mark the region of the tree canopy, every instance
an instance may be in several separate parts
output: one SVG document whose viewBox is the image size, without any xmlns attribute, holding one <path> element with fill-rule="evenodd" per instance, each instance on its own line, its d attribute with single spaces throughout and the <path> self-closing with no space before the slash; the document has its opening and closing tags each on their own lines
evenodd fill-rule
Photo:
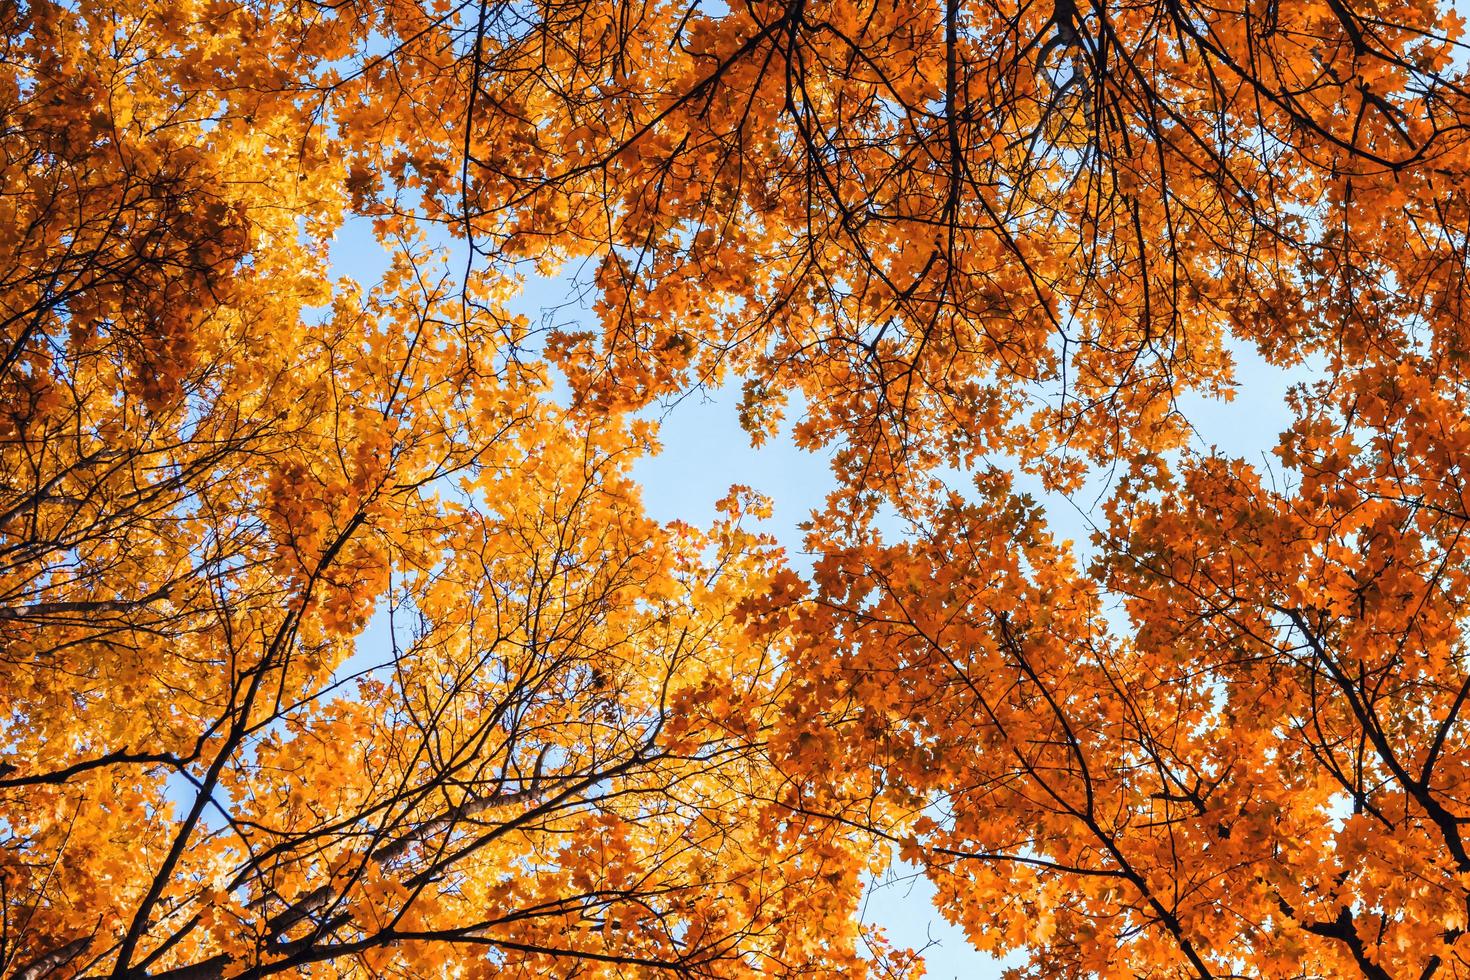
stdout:
<svg viewBox="0 0 1470 980">
<path fill-rule="evenodd" d="M 1470 63 L 1460 14 L 1432 0 L 596 0 L 0 0 L 0 976 L 7 978 L 920 976 L 923 960 L 859 921 L 864 880 L 900 857 L 930 876 L 942 911 L 982 951 L 1030 954 L 1023 976 L 1470 977 Z M 808 569 L 760 527 L 769 501 L 736 486 L 709 528 L 649 519 L 631 465 L 658 445 L 648 407 L 724 383 L 741 388 L 740 423 L 757 444 L 790 427 L 797 447 L 830 453 L 836 488 L 807 528 Z M 1194 436 L 1190 398 L 1259 397 L 1235 378 L 1243 350 L 1297 379 L 1272 457 L 1237 459 Z M 551 328 L 518 311 L 528 282 L 570 272 L 586 314 Z M 1091 501 L 1091 541 L 1061 541 L 1034 486 Z M 388 264 L 375 282 L 334 264 L 330 244 L 343 231 L 373 236 Z"/>
</svg>

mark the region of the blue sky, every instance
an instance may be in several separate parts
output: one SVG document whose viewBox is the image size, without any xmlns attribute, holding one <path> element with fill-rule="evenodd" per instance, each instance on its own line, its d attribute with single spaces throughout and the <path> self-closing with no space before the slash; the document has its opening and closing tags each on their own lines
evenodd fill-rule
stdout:
<svg viewBox="0 0 1470 980">
<path fill-rule="evenodd" d="M 692 393 L 675 403 L 649 412 L 660 421 L 661 453 L 639 461 L 633 471 L 643 487 L 648 514 L 662 521 L 679 520 L 705 527 L 716 518 L 715 504 L 735 484 L 747 485 L 771 498 L 774 511 L 765 528 L 784 546 L 792 564 L 803 571 L 810 567 L 798 525 L 822 504 L 834 484 L 824 457 L 795 448 L 788 427 L 757 450 L 738 423 L 739 381 L 722 388 Z M 1000 976 L 1003 964 L 971 948 L 960 930 L 945 922 L 932 904 L 933 888 L 912 868 L 898 864 L 883 881 L 871 883 L 862 906 L 865 921 L 883 926 L 893 944 L 924 949 L 929 976 L 943 980 L 986 980 Z M 1236 349 L 1238 393 L 1230 403 L 1189 394 L 1178 405 L 1191 418 L 1197 433 L 1196 448 L 1215 447 L 1258 465 L 1270 464 L 1270 453 L 1289 418 L 1283 399 L 1290 384 L 1310 375 L 1277 371 L 1250 349 Z M 567 279 L 533 279 L 513 308 L 539 322 L 545 319 L 565 326 L 593 325 L 592 313 L 576 303 Z M 351 221 L 338 236 L 332 248 L 333 273 L 353 277 L 368 289 L 387 265 L 365 222 Z M 1019 482 L 1045 504 L 1051 529 L 1085 553 L 1090 532 L 1089 510 L 1101 486 L 1097 484 L 1070 499 L 1042 492 L 1033 480 Z M 374 621 L 358 643 L 362 657 L 370 661 L 385 636 L 385 624 Z M 799 405 L 793 403 L 787 415 L 799 416 Z"/>
</svg>

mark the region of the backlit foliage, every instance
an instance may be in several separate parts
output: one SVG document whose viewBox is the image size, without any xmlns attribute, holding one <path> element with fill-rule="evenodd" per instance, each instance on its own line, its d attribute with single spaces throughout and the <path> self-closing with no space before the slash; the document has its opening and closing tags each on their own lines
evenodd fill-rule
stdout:
<svg viewBox="0 0 1470 980">
<path fill-rule="evenodd" d="M 1470 129 L 1462 18 L 1428 0 L 605 2 L 0 0 L 0 974 L 5 977 L 910 976 L 923 964 L 858 921 L 863 882 L 898 854 L 933 879 L 942 911 L 986 952 L 1029 950 L 1032 976 L 1470 976 L 1470 484 Z M 836 490 L 809 526 L 810 572 L 759 531 L 768 502 L 736 487 L 709 529 L 650 521 L 629 468 L 657 442 L 647 407 L 716 383 L 737 385 L 750 438 L 772 439 L 790 411 L 797 446 L 832 453 Z M 1273 457 L 1235 459 L 1194 439 L 1188 399 L 1254 395 L 1236 382 L 1234 354 L 1248 349 L 1299 380 Z M 545 328 L 518 311 L 528 280 L 572 278 L 586 309 Z M 1058 541 L 1026 485 L 1095 504 L 1090 542 Z M 354 278 L 335 247 L 372 239 L 387 270 Z"/>
</svg>

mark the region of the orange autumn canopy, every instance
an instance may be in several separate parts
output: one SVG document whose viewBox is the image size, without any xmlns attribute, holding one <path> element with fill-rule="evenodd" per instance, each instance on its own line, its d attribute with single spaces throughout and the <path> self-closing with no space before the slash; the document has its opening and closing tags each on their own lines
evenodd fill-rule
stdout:
<svg viewBox="0 0 1470 980">
<path fill-rule="evenodd" d="M 1033 976 L 1456 976 L 1470 973 L 1470 386 L 1465 301 L 1470 250 L 1470 59 L 1457 13 L 1428 2 L 826 2 L 63 2 L 0 4 L 0 978 L 917 976 L 923 963 L 859 923 L 863 881 L 898 854 L 931 876 L 942 908 L 982 951 L 1030 950 Z M 723 382 L 742 388 L 741 421 L 756 442 L 776 436 L 789 409 L 798 446 L 832 452 L 838 489 L 809 526 L 810 572 L 760 533 L 765 501 L 737 488 L 709 529 L 650 521 L 629 467 L 656 442 L 648 405 Z M 1234 379 L 1235 353 L 1251 350 L 1299 380 L 1274 458 L 1245 462 L 1195 440 L 1186 395 L 1254 397 Z M 1022 478 L 1062 495 L 1088 485 L 1096 534 L 1080 548 L 1055 539 Z M 579 272 L 584 312 L 549 330 L 515 311 L 528 281 Z M 328 249 L 343 227 L 375 234 L 388 266 L 378 281 L 354 280 Z"/>
</svg>

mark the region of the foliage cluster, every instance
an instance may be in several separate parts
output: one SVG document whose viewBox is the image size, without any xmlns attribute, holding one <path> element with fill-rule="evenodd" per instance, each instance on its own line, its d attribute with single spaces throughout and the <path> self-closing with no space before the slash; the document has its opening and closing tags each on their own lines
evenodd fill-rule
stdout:
<svg viewBox="0 0 1470 980">
<path fill-rule="evenodd" d="M 918 976 L 923 963 L 856 921 L 863 880 L 898 853 L 933 879 L 943 911 L 986 951 L 1031 950 L 1027 976 L 1470 976 L 1470 316 L 1470 92 L 1460 16 L 1430 0 L 742 0 L 711 8 L 683 0 L 0 0 L 0 975 L 18 978 L 702 976 Z M 708 529 L 649 521 L 629 467 L 658 437 L 640 410 L 706 384 L 742 385 L 741 421 L 755 442 L 772 437 L 797 394 L 796 444 L 832 453 L 837 489 L 809 524 L 814 570 L 800 574 L 756 525 L 767 503 L 737 488 Z M 1233 352 L 1248 348 L 1302 379 L 1270 462 L 1235 459 L 1195 441 L 1183 398 L 1235 394 Z M 587 268 L 588 323 L 546 331 L 513 309 L 527 278 Z M 1090 559 L 1050 532 L 1017 473 L 1065 495 L 1103 473 Z M 370 229 L 391 259 L 378 283 L 357 283 L 332 266 L 329 245 L 346 225 Z"/>
</svg>

